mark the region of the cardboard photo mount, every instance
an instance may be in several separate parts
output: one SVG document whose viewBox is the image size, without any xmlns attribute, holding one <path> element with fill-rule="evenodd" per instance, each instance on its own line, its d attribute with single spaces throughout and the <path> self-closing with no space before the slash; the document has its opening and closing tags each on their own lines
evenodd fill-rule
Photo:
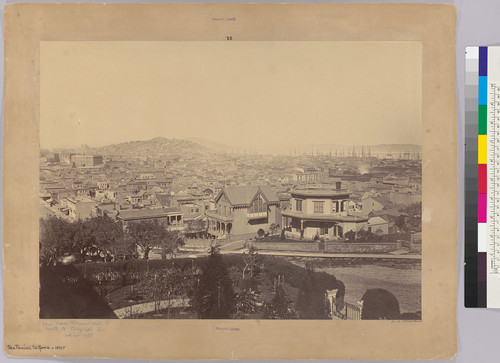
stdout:
<svg viewBox="0 0 500 363">
<path fill-rule="evenodd" d="M 4 352 L 13 356 L 132 358 L 153 359 L 417 359 L 446 359 L 456 355 L 456 304 L 457 168 L 455 76 L 455 34 L 456 12 L 454 5 L 408 4 L 12 4 L 5 7 L 5 87 L 4 110 L 4 223 L 3 227 L 4 319 Z M 59 321 L 39 319 L 38 301 L 39 191 L 40 41 L 123 40 L 189 41 L 194 40 L 228 40 L 235 41 L 422 41 L 422 157 L 423 189 L 422 322 L 388 321 L 358 321 L 126 320 Z M 66 329 L 88 332 L 72 337 Z M 213 21 L 219 17 L 235 18 L 235 21 Z"/>
</svg>

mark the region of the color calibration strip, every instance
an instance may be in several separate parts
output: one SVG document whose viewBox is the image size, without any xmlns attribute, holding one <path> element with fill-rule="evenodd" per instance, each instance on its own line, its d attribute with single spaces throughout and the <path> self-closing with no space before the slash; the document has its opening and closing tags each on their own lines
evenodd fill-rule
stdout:
<svg viewBox="0 0 500 363">
<path fill-rule="evenodd" d="M 500 81 L 500 47 L 466 47 L 465 116 L 465 290 L 465 307 L 487 307 L 496 308 L 500 307 Z"/>
<path fill-rule="evenodd" d="M 487 150 L 487 122 L 486 118 L 487 112 L 487 93 L 488 89 L 487 74 L 487 47 L 479 47 L 478 52 L 479 59 L 478 62 L 478 147 L 478 287 L 479 291 L 478 296 L 480 296 L 483 304 L 485 293 L 487 297 L 486 281 L 487 282 L 486 264 L 487 256 L 486 244 L 487 226 Z"/>
<path fill-rule="evenodd" d="M 484 211 L 480 203 L 479 194 L 485 194 L 486 188 L 479 188 L 479 174 L 486 171 L 486 160 L 479 161 L 482 157 L 479 152 L 480 144 L 483 151 L 486 146 L 486 130 L 482 130 L 483 134 L 479 134 L 479 47 L 466 47 L 465 115 L 465 240 L 465 307 L 486 307 L 486 293 L 485 278 L 479 278 L 480 252 L 486 252 L 486 248 L 479 247 L 479 240 L 485 230 L 478 227 L 484 227 L 484 217 L 480 215 L 479 210 Z M 483 184 L 485 178 L 481 178 Z"/>
</svg>

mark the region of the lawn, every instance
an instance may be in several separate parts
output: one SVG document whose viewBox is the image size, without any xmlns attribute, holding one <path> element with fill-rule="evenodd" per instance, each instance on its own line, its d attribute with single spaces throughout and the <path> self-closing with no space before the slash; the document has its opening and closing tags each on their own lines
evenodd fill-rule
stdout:
<svg viewBox="0 0 500 363">
<path fill-rule="evenodd" d="M 68 294 L 75 290 L 75 281 L 79 281 L 77 285 L 85 287 L 86 297 L 82 297 L 83 293 L 67 296 L 65 300 L 72 301 L 78 305 L 78 301 L 85 299 L 87 308 L 84 313 L 87 318 L 111 315 L 113 310 L 128 306 L 153 301 L 137 288 L 139 283 L 147 274 L 153 274 L 168 269 L 178 269 L 185 272 L 189 279 L 185 282 L 191 285 L 193 281 L 188 274 L 200 272 L 207 257 L 203 257 L 195 259 L 183 258 L 164 260 L 135 260 L 104 263 L 100 262 L 72 265 L 71 269 L 72 279 L 67 278 L 65 270 L 58 270 L 58 277 L 45 273 L 41 291 L 41 296 L 53 295 L 48 293 L 46 288 L 51 286 L 47 281 L 57 280 L 63 287 L 59 286 L 59 290 L 64 291 L 69 290 Z M 256 284 L 255 288 L 259 294 L 259 300 L 263 303 L 269 303 L 274 296 L 275 282 L 278 276 L 285 282 L 283 287 L 292 307 L 296 307 L 299 289 L 307 284 L 307 274 L 305 268 L 292 263 L 283 258 L 271 256 L 259 256 L 261 266 L 255 270 L 256 278 Z M 324 272 L 315 272 L 314 275 L 319 287 L 324 290 L 331 290 L 337 288 L 343 291 L 345 286 L 333 276 Z M 236 255 L 224 255 L 223 260 L 231 274 L 237 279 L 244 267 L 243 257 Z M 40 307 L 42 311 L 51 317 L 63 303 L 58 299 L 44 299 L 45 305 Z M 262 311 L 242 316 L 238 318 L 255 319 L 262 318 Z M 183 313 L 177 312 L 176 318 L 191 318 L 193 313 L 184 309 Z M 74 314 L 70 318 L 77 318 L 81 317 L 82 312 L 69 310 L 66 314 Z M 166 318 L 161 315 L 153 316 L 146 313 L 143 318 Z M 234 288 L 236 294 L 240 293 L 240 288 L 236 282 Z M 94 299 L 88 302 L 90 295 Z"/>
</svg>

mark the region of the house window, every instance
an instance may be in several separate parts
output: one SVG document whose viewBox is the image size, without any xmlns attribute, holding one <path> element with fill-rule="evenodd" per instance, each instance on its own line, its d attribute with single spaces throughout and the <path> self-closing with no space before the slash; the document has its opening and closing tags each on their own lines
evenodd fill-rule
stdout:
<svg viewBox="0 0 500 363">
<path fill-rule="evenodd" d="M 328 228 L 322 228 L 324 227 L 320 228 L 320 235 L 327 235 L 328 233 Z"/>
<path fill-rule="evenodd" d="M 265 212 L 267 211 L 267 207 L 265 202 L 261 196 L 260 196 L 254 200 L 248 210 L 248 213 L 260 213 Z"/>
<path fill-rule="evenodd" d="M 336 213 L 339 211 L 339 203 L 338 201 L 334 201 L 333 204 L 333 212 Z"/>
<path fill-rule="evenodd" d="M 298 211 L 302 211 L 302 200 L 296 200 L 296 210 Z"/>
<path fill-rule="evenodd" d="M 342 201 L 341 204 L 341 211 L 342 213 L 345 209 L 345 201 Z"/>
<path fill-rule="evenodd" d="M 313 202 L 314 206 L 314 213 L 321 214 L 323 213 L 323 208 L 324 202 L 320 201 L 315 201 Z"/>
</svg>

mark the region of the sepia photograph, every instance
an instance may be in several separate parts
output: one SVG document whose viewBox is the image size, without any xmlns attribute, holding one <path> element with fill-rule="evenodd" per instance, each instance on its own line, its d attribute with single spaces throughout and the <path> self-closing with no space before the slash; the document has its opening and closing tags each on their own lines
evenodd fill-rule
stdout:
<svg viewBox="0 0 500 363">
<path fill-rule="evenodd" d="M 12 357 L 42 357 L 144 359 L 450 359 L 457 351 L 456 321 L 457 153 L 455 51 L 456 10 L 453 5 L 405 4 L 85 4 L 7 4 L 5 8 L 5 55 L 3 220 L 4 353 Z"/>
<path fill-rule="evenodd" d="M 268 319 L 393 320 L 422 321 L 422 161 L 422 43 L 409 41 L 227 41 L 42 41 L 40 47 L 40 160 L 39 318 L 44 319 Z"/>
</svg>

